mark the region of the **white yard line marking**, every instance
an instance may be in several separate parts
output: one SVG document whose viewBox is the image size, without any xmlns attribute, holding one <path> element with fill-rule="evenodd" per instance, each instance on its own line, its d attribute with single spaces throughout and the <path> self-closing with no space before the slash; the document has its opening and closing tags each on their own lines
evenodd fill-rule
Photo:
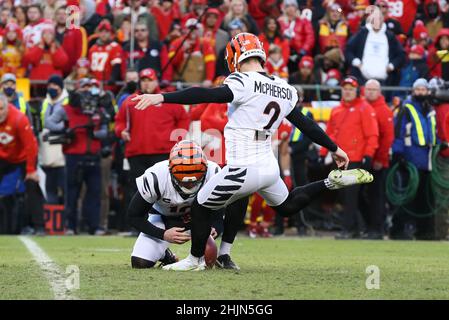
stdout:
<svg viewBox="0 0 449 320">
<path fill-rule="evenodd" d="M 71 291 L 67 289 L 66 284 L 66 279 L 64 274 L 59 267 L 46 253 L 37 243 L 30 238 L 23 236 L 18 236 L 19 240 L 25 245 L 41 269 L 48 281 L 50 285 L 56 300 L 70 300 L 79 299 L 73 295 Z"/>
</svg>

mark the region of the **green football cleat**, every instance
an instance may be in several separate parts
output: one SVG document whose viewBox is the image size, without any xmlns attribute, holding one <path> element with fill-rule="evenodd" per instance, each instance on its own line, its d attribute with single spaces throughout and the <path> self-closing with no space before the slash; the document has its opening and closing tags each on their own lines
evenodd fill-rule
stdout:
<svg viewBox="0 0 449 320">
<path fill-rule="evenodd" d="M 359 169 L 343 170 L 337 169 L 330 172 L 327 179 L 329 183 L 327 184 L 328 188 L 333 190 L 338 189 L 357 184 L 363 184 L 370 183 L 374 180 L 373 175 L 369 172 L 363 169 Z"/>
</svg>

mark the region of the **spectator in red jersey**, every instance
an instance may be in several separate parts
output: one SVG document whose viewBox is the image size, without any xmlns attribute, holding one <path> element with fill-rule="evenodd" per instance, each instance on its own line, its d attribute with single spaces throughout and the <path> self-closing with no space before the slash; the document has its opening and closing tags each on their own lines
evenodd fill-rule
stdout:
<svg viewBox="0 0 449 320">
<path fill-rule="evenodd" d="M 278 46 L 274 44 L 271 44 L 268 53 L 267 60 L 264 67 L 268 74 L 270 74 L 286 80 L 288 79 L 288 73 L 287 62 L 283 60 L 282 53 L 282 49 Z"/>
<path fill-rule="evenodd" d="M 14 17 L 16 22 L 20 27 L 22 30 L 26 27 L 28 23 L 27 18 L 26 11 L 25 7 L 21 6 L 15 6 L 14 9 Z"/>
<path fill-rule="evenodd" d="M 402 27 L 398 20 L 395 19 L 390 17 L 389 12 L 389 8 L 388 1 L 386 0 L 378 0 L 374 3 L 380 8 L 382 14 L 384 17 L 384 22 L 386 23 L 387 27 L 388 30 L 392 31 L 395 35 L 399 37 L 400 42 L 403 43 L 404 37 L 406 40 L 406 36 L 404 33 L 402 29 Z"/>
<path fill-rule="evenodd" d="M 320 21 L 317 30 L 317 36 L 318 40 L 317 44 L 319 48 L 319 53 L 324 53 L 329 50 L 333 48 L 338 48 L 343 51 L 344 51 L 349 34 L 349 27 L 347 23 L 344 19 L 341 6 L 335 3 L 329 6 L 328 6 L 325 17 Z"/>
<path fill-rule="evenodd" d="M 366 8 L 370 5 L 368 0 L 361 0 L 359 1 L 355 1 L 353 5 L 352 4 L 353 11 L 349 12 L 347 15 L 347 19 L 350 30 L 350 33 L 353 34 L 357 32 L 362 24 L 363 18 L 364 20 Z"/>
<path fill-rule="evenodd" d="M 374 182 L 366 186 L 367 200 L 369 205 L 366 206 L 368 213 L 366 239 L 383 239 L 384 230 L 383 226 L 386 216 L 385 208 L 386 208 L 385 184 L 386 174 L 389 167 L 389 152 L 394 140 L 394 130 L 393 113 L 385 102 L 385 99 L 381 92 L 381 88 L 380 83 L 376 80 L 367 80 L 365 87 L 364 94 L 367 101 L 375 111 L 379 130 L 379 146 L 374 155 L 372 162 L 372 168 L 370 171 L 374 176 Z"/>
<path fill-rule="evenodd" d="M 192 0 L 188 9 L 185 15 L 182 16 L 181 24 L 185 26 L 186 21 L 193 18 L 198 20 L 204 13 L 207 8 L 207 0 Z"/>
<path fill-rule="evenodd" d="M 449 28 L 444 28 L 439 31 L 436 37 L 433 45 L 429 49 L 428 58 L 428 62 L 430 74 L 433 77 L 444 78 L 442 79 L 449 82 L 449 63 L 448 59 L 449 55 Z M 437 53 L 440 52 L 440 54 Z"/>
<path fill-rule="evenodd" d="M 221 51 L 225 48 L 227 43 L 228 43 L 229 37 L 228 33 L 223 30 L 219 28 L 220 24 L 220 20 L 221 14 L 219 10 L 215 8 L 208 8 L 202 21 L 203 29 L 203 38 L 209 41 L 215 49 L 215 54 L 218 56 Z"/>
<path fill-rule="evenodd" d="M 387 0 L 389 7 L 389 16 L 394 19 L 397 19 L 401 25 L 403 30 L 405 34 L 409 34 L 409 32 L 417 13 L 418 5 L 424 1 L 420 0 Z"/>
<path fill-rule="evenodd" d="M 248 13 L 248 6 L 245 0 L 232 0 L 230 4 L 229 12 L 225 16 L 222 23 L 222 29 L 227 30 L 230 22 L 236 19 L 239 19 L 245 22 L 248 27 L 248 32 L 256 35 L 259 34 L 259 29 L 255 21 Z"/>
<path fill-rule="evenodd" d="M 169 59 L 171 59 L 174 73 L 173 78 L 175 80 L 180 80 L 195 83 L 202 83 L 203 86 L 210 87 L 215 76 L 215 69 L 216 57 L 214 47 L 206 40 L 200 36 L 200 30 L 201 26 L 196 19 L 191 19 L 186 22 L 184 30 L 185 35 L 189 34 L 187 38 L 183 37 L 177 39 L 171 43 L 169 51 Z M 192 28 L 191 32 L 188 33 L 190 28 Z"/>
<path fill-rule="evenodd" d="M 68 62 L 68 56 L 63 47 L 59 45 L 55 39 L 55 31 L 53 26 L 47 25 L 42 31 L 42 39 L 40 43 L 26 50 L 23 60 L 24 66 L 31 66 L 31 71 L 29 77 L 32 80 L 47 80 L 49 75 L 56 74 L 62 76 L 63 74 L 63 69 Z"/>
<path fill-rule="evenodd" d="M 268 52 L 270 44 L 274 44 L 281 47 L 283 60 L 288 63 L 290 55 L 289 41 L 283 37 L 280 25 L 278 21 L 273 17 L 266 17 L 263 27 L 263 32 L 258 36 L 264 47 L 265 52 Z"/>
<path fill-rule="evenodd" d="M 162 75 L 162 68 L 168 64 L 168 55 L 166 47 L 161 45 L 160 41 L 151 40 L 148 29 L 146 24 L 142 22 L 138 22 L 134 30 L 135 36 L 134 49 L 131 53 L 131 44 L 129 40 L 123 44 L 123 52 L 128 68 L 132 67 L 139 71 L 149 68 L 154 69 L 157 73 L 159 79 L 167 80 L 167 81 L 171 80 L 171 74 L 167 68 Z M 133 61 L 131 62 L 131 56 Z"/>
<path fill-rule="evenodd" d="M 148 8 L 143 4 L 143 0 L 127 0 L 127 6 L 121 12 L 121 14 L 117 15 L 114 19 L 114 25 L 117 30 L 119 28 L 124 18 L 133 14 L 137 17 L 137 21 L 146 23 L 150 35 L 149 35 L 151 39 L 155 41 L 159 40 L 159 30 L 155 18 Z"/>
<path fill-rule="evenodd" d="M 42 18 L 42 10 L 39 4 L 34 4 L 29 6 L 27 10 L 28 24 L 23 30 L 24 41 L 26 48 L 30 48 L 41 43 L 42 35 L 42 30 L 52 23 L 50 20 L 46 20 Z"/>
<path fill-rule="evenodd" d="M 266 18 L 269 17 L 276 19 L 281 15 L 281 10 L 280 6 L 282 1 L 274 0 L 263 0 L 265 1 L 257 0 L 250 0 L 248 6 L 248 10 L 249 14 L 253 17 L 256 22 L 259 29 L 263 31 Z"/>
<path fill-rule="evenodd" d="M 19 170 L 21 178 L 25 180 L 27 208 L 28 215 L 31 219 L 35 234 L 44 235 L 43 202 L 43 197 L 38 183 L 39 179 L 37 171 L 37 161 L 38 145 L 28 118 L 12 105 L 8 104 L 8 100 L 4 95 L 0 95 L 0 134 L 2 138 L 0 145 L 0 184 L 8 174 Z"/>
<path fill-rule="evenodd" d="M 55 31 L 56 29 L 56 39 L 61 45 L 64 49 L 68 56 L 69 60 L 63 70 L 65 77 L 73 70 L 73 67 L 80 58 L 86 57 L 87 53 L 87 34 L 85 29 L 81 26 L 76 26 L 75 21 L 71 21 L 69 27 L 67 27 L 68 16 L 67 15 L 67 7 L 64 6 L 57 9 L 55 13 L 54 20 L 56 23 Z"/>
<path fill-rule="evenodd" d="M 15 23 L 8 23 L 5 28 L 0 50 L 0 76 L 6 73 L 11 73 L 16 75 L 16 77 L 20 78 L 24 77 L 25 73 L 25 69 L 22 62 L 24 54 L 25 49 L 24 45 L 22 41 L 22 35 L 20 27 Z"/>
<path fill-rule="evenodd" d="M 159 40 L 163 41 L 169 33 L 172 23 L 176 21 L 180 21 L 180 11 L 178 3 L 173 3 L 173 0 L 162 0 L 160 5 L 157 3 L 153 6 L 150 9 L 157 22 L 159 30 Z"/>
<path fill-rule="evenodd" d="M 285 0 L 284 2 L 283 15 L 278 20 L 280 24 L 282 33 L 285 38 L 289 39 L 290 43 L 290 56 L 291 54 L 289 69 L 291 72 L 296 70 L 298 62 L 299 62 L 302 56 L 311 54 L 315 44 L 314 33 L 312 25 L 310 21 L 299 16 L 298 4 L 297 4 L 296 0 Z"/>
<path fill-rule="evenodd" d="M 114 92 L 118 90 L 118 86 L 115 83 L 121 79 L 122 49 L 121 47 L 117 42 L 113 41 L 113 29 L 109 21 L 105 19 L 100 24 L 98 27 L 99 37 L 94 45 L 90 48 L 88 56 L 90 64 L 90 70 L 95 79 L 103 83 L 105 90 L 109 90 Z"/>
<path fill-rule="evenodd" d="M 180 136 L 183 138 L 187 132 L 189 124 L 189 118 L 183 106 L 181 105 L 164 103 L 160 106 L 156 106 L 148 108 L 143 112 L 133 108 L 137 103 L 131 100 L 137 95 L 148 93 L 156 93 L 160 92 L 159 85 L 156 72 L 151 69 L 143 69 L 139 75 L 139 89 L 136 93 L 129 96 L 123 103 L 115 118 L 116 122 L 115 131 L 116 135 L 126 143 L 125 148 L 125 156 L 129 162 L 130 170 L 128 176 L 128 190 L 126 193 L 126 204 L 130 201 L 136 190 L 135 179 L 144 173 L 146 169 L 160 161 L 168 159 L 169 153 L 171 148 Z"/>
</svg>

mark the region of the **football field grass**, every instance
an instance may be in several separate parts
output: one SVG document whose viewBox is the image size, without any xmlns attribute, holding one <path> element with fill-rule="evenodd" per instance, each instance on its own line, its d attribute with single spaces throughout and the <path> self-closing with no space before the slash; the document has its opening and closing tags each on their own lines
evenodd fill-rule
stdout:
<svg viewBox="0 0 449 320">
<path fill-rule="evenodd" d="M 170 272 L 159 269 L 143 270 L 130 269 L 130 253 L 135 239 L 116 236 L 102 237 L 79 236 L 75 237 L 30 237 L 60 267 L 62 277 L 69 277 L 65 273 L 67 266 L 79 267 L 79 288 L 69 292 L 70 296 L 77 299 L 280 299 L 449 299 L 449 242 L 338 241 L 331 239 L 285 237 L 266 239 L 251 239 L 241 236 L 236 241 L 232 255 L 234 261 L 241 267 L 240 271 L 209 270 L 202 272 Z M 49 280 L 19 237 L 11 236 L 0 236 L 0 299 L 53 299 L 54 295 Z M 379 267 L 380 288 L 368 290 L 366 286 L 367 275 L 366 268 L 372 265 Z M 185 257 L 191 244 L 181 246 L 173 245 L 172 250 L 181 258 Z"/>
</svg>

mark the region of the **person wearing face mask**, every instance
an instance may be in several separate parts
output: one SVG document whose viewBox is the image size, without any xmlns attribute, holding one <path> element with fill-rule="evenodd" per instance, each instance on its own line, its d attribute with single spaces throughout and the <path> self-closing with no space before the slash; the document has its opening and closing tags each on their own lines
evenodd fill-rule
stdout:
<svg viewBox="0 0 449 320">
<path fill-rule="evenodd" d="M 417 168 L 419 175 L 419 184 L 415 198 L 404 206 L 399 208 L 397 213 L 393 216 L 393 226 L 390 232 L 390 238 L 397 239 L 414 239 L 429 240 L 433 238 L 432 234 L 433 216 L 428 214 L 433 206 L 432 199 L 428 198 L 428 192 L 426 192 L 426 187 L 430 178 L 431 164 L 431 154 L 433 147 L 437 144 L 435 111 L 430 103 L 430 94 L 428 82 L 423 77 L 414 81 L 412 94 L 410 98 L 404 101 L 401 109 L 395 117 L 395 138 L 392 149 L 393 153 L 393 164 L 399 163 L 400 168 L 400 172 L 406 180 L 407 172 L 407 165 L 412 164 Z M 417 214 L 411 216 L 406 210 L 411 210 Z M 412 230 L 417 230 L 414 234 Z M 422 217 L 417 218 L 420 214 Z"/>
<path fill-rule="evenodd" d="M 86 220 L 89 234 L 96 235 L 103 235 L 104 231 L 100 225 L 100 218 L 101 200 L 99 196 L 101 192 L 101 141 L 107 137 L 108 129 L 106 120 L 98 98 L 93 94 L 93 90 L 88 88 L 80 83 L 82 90 L 70 91 L 68 104 L 64 105 L 59 104 L 51 115 L 45 118 L 45 127 L 54 132 L 65 132 L 68 139 L 62 146 L 66 164 L 65 170 L 66 180 L 65 206 L 66 218 L 66 235 L 78 234 L 78 203 L 82 184 L 87 185 L 81 212 Z"/>
<path fill-rule="evenodd" d="M 49 117 L 59 108 L 69 103 L 68 92 L 65 90 L 63 80 L 59 75 L 51 75 L 47 82 L 47 95 L 42 103 L 40 117 L 40 126 L 42 130 L 40 134 L 40 143 L 39 154 L 40 164 L 46 175 L 47 204 L 62 204 L 65 185 L 64 171 L 65 161 L 61 144 L 51 144 L 47 141 L 44 141 L 44 137 L 52 130 L 45 126 L 45 120 Z"/>
<path fill-rule="evenodd" d="M 8 100 L 8 102 L 16 107 L 19 111 L 27 116 L 32 125 L 32 117 L 31 113 L 30 108 L 23 95 L 21 92 L 17 92 L 16 87 L 16 75 L 9 73 L 4 74 L 1 80 L 1 90 Z"/>
<path fill-rule="evenodd" d="M 119 108 L 120 108 L 127 97 L 133 94 L 137 91 L 138 87 L 138 82 L 139 78 L 137 70 L 133 69 L 129 69 L 126 71 L 125 78 L 125 85 L 120 91 L 117 96 L 117 104 Z"/>
</svg>

